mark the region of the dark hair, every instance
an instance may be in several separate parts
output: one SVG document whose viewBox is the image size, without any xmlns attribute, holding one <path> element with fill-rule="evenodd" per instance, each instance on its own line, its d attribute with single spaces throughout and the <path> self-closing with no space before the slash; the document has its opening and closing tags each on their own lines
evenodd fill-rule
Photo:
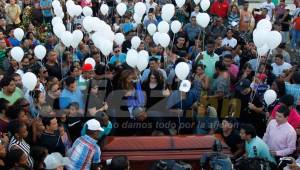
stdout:
<svg viewBox="0 0 300 170">
<path fill-rule="evenodd" d="M 242 129 L 245 131 L 246 135 L 251 135 L 251 138 L 253 138 L 257 136 L 256 130 L 254 126 L 251 124 L 244 124 L 241 126 L 241 130 Z"/>
<path fill-rule="evenodd" d="M 273 82 L 277 85 L 278 89 L 276 92 L 279 97 L 280 97 L 284 96 L 286 92 L 285 88 L 285 84 L 284 80 L 283 80 L 279 78 L 278 78 Z"/>
<path fill-rule="evenodd" d="M 19 116 L 21 112 L 23 112 L 22 106 L 20 105 L 18 105 L 14 103 L 14 104 L 8 107 L 7 111 L 7 115 L 11 121 L 12 120 L 18 119 Z"/>
<path fill-rule="evenodd" d="M 223 58 L 232 59 L 233 59 L 233 56 L 230 54 L 226 54 L 226 56 L 225 54 Z"/>
<path fill-rule="evenodd" d="M 2 114 L 2 111 L 5 111 L 5 115 L 8 115 L 6 114 L 8 107 L 9 103 L 10 102 L 3 98 L 0 98 L 0 111 Z"/>
<path fill-rule="evenodd" d="M 16 149 L 11 149 L 7 154 L 7 166 L 8 168 L 12 168 L 16 166 L 16 164 L 18 164 L 21 159 L 21 157 L 25 154 L 21 149 L 15 148 Z"/>
<path fill-rule="evenodd" d="M 75 83 L 76 79 L 74 77 L 70 76 L 66 78 L 65 82 L 66 86 L 70 86 L 71 84 Z"/>
<path fill-rule="evenodd" d="M 26 126 L 25 124 L 20 122 L 21 121 L 16 120 L 12 121 L 9 123 L 8 130 L 13 137 L 16 133 L 19 133 L 20 129 L 24 127 L 25 126 Z"/>
<path fill-rule="evenodd" d="M 150 8 L 148 13 L 153 13 L 155 11 L 154 8 Z"/>
<path fill-rule="evenodd" d="M 148 84 L 150 82 L 150 78 L 152 74 L 153 75 L 156 77 L 158 85 L 160 86 L 161 84 L 163 87 L 164 81 L 164 80 L 161 72 L 157 70 L 152 70 L 149 75 L 147 81 Z"/>
<path fill-rule="evenodd" d="M 286 105 L 280 105 L 280 106 L 277 111 L 278 113 L 282 113 L 284 117 L 288 117 L 290 112 L 290 111 Z"/>
<path fill-rule="evenodd" d="M 217 69 L 221 71 L 227 71 L 227 68 L 222 61 L 217 61 L 215 64 L 215 69 Z"/>
<path fill-rule="evenodd" d="M 128 160 L 129 159 L 125 156 L 121 155 L 117 156 L 114 156 L 112 159 L 110 167 L 111 170 L 127 170 L 129 165 Z"/>
<path fill-rule="evenodd" d="M 33 158 L 34 162 L 34 169 L 38 169 L 40 164 L 43 163 L 44 163 L 44 159 L 46 158 L 47 154 L 47 148 L 39 146 L 33 146 L 30 151 L 30 156 Z"/>
<path fill-rule="evenodd" d="M 48 126 L 50 126 L 51 122 L 51 120 L 55 119 L 57 117 L 55 117 L 49 116 L 51 117 L 46 117 L 42 118 L 42 122 L 45 127 Z"/>
<path fill-rule="evenodd" d="M 283 55 L 281 54 L 276 54 L 275 58 L 278 58 L 283 59 Z"/>
<path fill-rule="evenodd" d="M 22 76 L 17 73 L 13 73 L 11 76 L 14 81 L 14 78 L 19 77 L 20 77 Z"/>
<path fill-rule="evenodd" d="M 76 107 L 74 108 L 79 109 L 80 105 L 79 107 L 79 103 L 75 102 L 71 102 L 67 107 L 69 109 L 72 107 Z"/>
<path fill-rule="evenodd" d="M 300 84 L 300 71 L 295 71 L 297 72 L 294 72 L 292 77 L 293 83 L 298 84 Z"/>
<path fill-rule="evenodd" d="M 0 83 L 0 87 L 2 88 L 9 85 L 12 81 L 14 81 L 12 76 L 8 75 L 10 76 L 6 75 L 8 76 L 4 76 Z"/>
<path fill-rule="evenodd" d="M 30 91 L 29 94 L 35 102 L 36 101 L 37 101 L 39 97 L 42 92 L 39 90 L 32 90 L 34 91 Z"/>
<path fill-rule="evenodd" d="M 149 62 L 153 61 L 158 62 L 158 58 L 154 57 L 151 57 L 149 60 Z"/>
</svg>

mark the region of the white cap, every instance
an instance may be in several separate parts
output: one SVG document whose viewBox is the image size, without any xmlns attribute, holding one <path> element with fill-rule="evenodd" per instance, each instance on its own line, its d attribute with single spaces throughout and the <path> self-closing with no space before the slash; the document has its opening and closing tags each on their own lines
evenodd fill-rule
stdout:
<svg viewBox="0 0 300 170">
<path fill-rule="evenodd" d="M 184 92 L 188 92 L 190 90 L 191 86 L 191 82 L 187 80 L 183 80 L 180 85 L 179 90 L 179 91 Z"/>
<path fill-rule="evenodd" d="M 104 130 L 101 126 L 99 121 L 95 119 L 91 119 L 86 122 L 87 128 L 88 130 L 95 131 L 104 131 Z"/>
<path fill-rule="evenodd" d="M 55 152 L 53 153 L 52 153 L 45 158 L 44 162 L 46 166 L 45 170 L 46 169 L 55 169 L 61 166 L 65 166 L 70 164 L 71 162 L 69 158 L 67 157 L 63 157 L 60 153 L 56 152 Z"/>
</svg>

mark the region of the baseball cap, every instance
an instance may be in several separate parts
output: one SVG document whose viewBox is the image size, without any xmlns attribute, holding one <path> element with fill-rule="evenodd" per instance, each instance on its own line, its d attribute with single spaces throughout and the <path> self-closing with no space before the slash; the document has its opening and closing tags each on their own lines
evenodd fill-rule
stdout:
<svg viewBox="0 0 300 170">
<path fill-rule="evenodd" d="M 52 153 L 48 155 L 47 156 L 44 161 L 46 167 L 44 168 L 48 170 L 52 169 L 55 169 L 61 166 L 65 166 L 70 164 L 71 162 L 69 158 L 68 157 L 64 157 L 60 154 L 61 153 L 56 152 Z"/>
<path fill-rule="evenodd" d="M 142 107 L 135 107 L 132 112 L 132 115 L 135 117 L 139 116 L 140 113 L 145 112 L 145 109 Z"/>
<path fill-rule="evenodd" d="M 91 71 L 93 70 L 93 66 L 90 64 L 84 64 L 82 68 L 82 71 L 86 72 Z"/>
<path fill-rule="evenodd" d="M 86 122 L 87 126 L 87 129 L 93 131 L 104 131 L 104 130 L 101 126 L 99 121 L 95 119 L 91 119 Z"/>
<path fill-rule="evenodd" d="M 183 80 L 180 85 L 179 90 L 179 91 L 184 92 L 188 92 L 190 90 L 191 86 L 191 82 L 187 80 Z"/>
<path fill-rule="evenodd" d="M 251 81 L 247 79 L 242 79 L 244 80 L 240 81 L 236 88 L 237 91 L 241 92 L 246 89 L 250 87 L 251 83 Z"/>
</svg>

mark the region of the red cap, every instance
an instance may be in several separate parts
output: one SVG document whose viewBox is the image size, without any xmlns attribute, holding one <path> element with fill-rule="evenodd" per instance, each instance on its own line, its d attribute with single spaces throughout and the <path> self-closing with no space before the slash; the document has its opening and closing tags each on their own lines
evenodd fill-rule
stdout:
<svg viewBox="0 0 300 170">
<path fill-rule="evenodd" d="M 86 72 L 91 71 L 93 70 L 93 66 L 92 65 L 87 63 L 88 64 L 84 64 L 82 68 L 82 71 Z"/>
</svg>

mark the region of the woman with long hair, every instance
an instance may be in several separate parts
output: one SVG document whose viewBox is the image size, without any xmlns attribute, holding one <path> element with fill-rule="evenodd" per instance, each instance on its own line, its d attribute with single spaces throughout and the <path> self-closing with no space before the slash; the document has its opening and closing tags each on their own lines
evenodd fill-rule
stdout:
<svg viewBox="0 0 300 170">
<path fill-rule="evenodd" d="M 32 118 L 39 117 L 40 113 L 41 107 L 43 104 L 46 104 L 46 99 L 45 94 L 40 91 L 41 90 L 33 90 L 35 91 L 30 91 L 29 94 L 32 98 L 33 100 L 33 102 L 30 107 L 31 112 L 31 116 L 34 117 Z"/>
<path fill-rule="evenodd" d="M 234 21 L 236 24 L 239 24 L 240 20 L 240 14 L 238 6 L 235 4 L 233 4 L 233 6 L 232 4 L 228 13 L 228 21 L 227 25 L 230 26 L 231 26 Z"/>
</svg>

